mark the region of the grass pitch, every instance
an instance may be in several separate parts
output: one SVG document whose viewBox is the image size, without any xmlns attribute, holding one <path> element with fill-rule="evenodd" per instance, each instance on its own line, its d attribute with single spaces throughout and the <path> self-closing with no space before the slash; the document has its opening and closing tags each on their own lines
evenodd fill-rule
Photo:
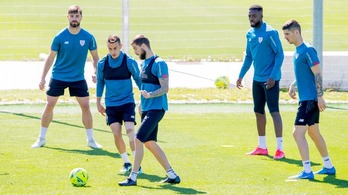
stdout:
<svg viewBox="0 0 348 195">
<path fill-rule="evenodd" d="M 122 164 L 122 160 L 116 150 L 111 132 L 105 124 L 105 118 L 96 112 L 96 107 L 92 103 L 92 109 L 94 117 L 95 139 L 104 146 L 102 150 L 94 150 L 86 146 L 85 131 L 81 122 L 79 106 L 74 103 L 59 103 L 55 110 L 55 116 L 47 135 L 47 143 L 45 147 L 38 149 L 30 149 L 31 145 L 37 138 L 43 104 L 28 104 L 0 105 L 1 140 L 2 146 L 0 152 L 0 194 L 146 194 L 346 194 L 348 186 L 348 169 L 346 165 L 346 159 L 348 148 L 346 131 L 348 118 L 348 104 L 329 104 L 329 108 L 321 114 L 321 130 L 326 140 L 332 160 L 337 170 L 337 176 L 315 176 L 315 180 L 288 180 L 287 177 L 296 174 L 302 170 L 302 166 L 299 153 L 291 134 L 293 122 L 297 107 L 293 104 L 281 104 L 281 110 L 284 127 L 284 147 L 287 159 L 276 161 L 272 159 L 276 144 L 271 119 L 267 117 L 267 140 L 270 156 L 249 156 L 244 154 L 256 146 L 257 140 L 255 120 L 251 104 L 171 104 L 170 109 L 160 124 L 159 143 L 165 151 L 173 167 L 182 179 L 182 183 L 178 185 L 165 185 L 157 183 L 165 177 L 165 172 L 152 155 L 146 150 L 142 166 L 144 173 L 138 177 L 138 187 L 118 187 L 117 182 L 124 180 L 126 176 L 119 173 Z M 86 187 L 73 187 L 68 178 L 70 171 L 77 167 L 84 167 L 89 173 L 90 179 Z M 322 160 L 313 143 L 309 141 L 311 160 L 314 172 L 322 167 Z M 123 139 L 128 140 L 125 134 Z"/>
</svg>

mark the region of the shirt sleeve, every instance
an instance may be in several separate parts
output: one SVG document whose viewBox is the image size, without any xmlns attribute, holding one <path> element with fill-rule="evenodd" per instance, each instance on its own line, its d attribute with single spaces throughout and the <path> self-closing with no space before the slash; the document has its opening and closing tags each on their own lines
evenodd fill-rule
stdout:
<svg viewBox="0 0 348 195">
<path fill-rule="evenodd" d="M 284 54 L 281 42 L 279 36 L 278 32 L 275 30 L 273 31 L 271 31 L 270 38 L 270 43 L 271 47 L 275 54 L 275 62 L 274 67 L 270 76 L 270 78 L 274 79 L 275 78 L 281 73 L 281 68 L 284 58 Z"/>
<path fill-rule="evenodd" d="M 103 71 L 105 62 L 105 57 L 104 57 L 98 62 L 97 67 L 97 75 L 96 92 L 96 96 L 98 97 L 102 97 L 104 90 L 105 83 Z"/>
<path fill-rule="evenodd" d="M 248 39 L 248 34 L 247 36 L 247 40 L 245 54 L 242 67 L 238 78 L 243 78 L 247 72 L 250 68 L 253 61 L 251 52 L 250 47 L 250 45 Z"/>
<path fill-rule="evenodd" d="M 131 72 L 133 80 L 134 80 L 138 88 L 140 89 L 141 85 L 140 74 L 140 72 L 138 64 L 134 59 L 128 58 L 128 64 L 127 62 L 128 70 Z"/>
</svg>

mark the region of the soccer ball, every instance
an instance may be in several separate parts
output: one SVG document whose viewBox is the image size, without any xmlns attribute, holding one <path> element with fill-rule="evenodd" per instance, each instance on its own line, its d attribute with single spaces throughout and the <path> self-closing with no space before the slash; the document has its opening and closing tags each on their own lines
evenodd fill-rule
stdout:
<svg viewBox="0 0 348 195">
<path fill-rule="evenodd" d="M 230 83 L 229 78 L 226 76 L 220 76 L 222 77 L 218 77 L 215 81 L 215 86 L 219 89 L 227 89 L 229 87 Z"/>
<path fill-rule="evenodd" d="M 70 172 L 70 176 L 69 177 L 72 184 L 77 187 L 85 186 L 89 178 L 88 172 L 85 169 L 81 168 L 75 168 Z"/>
</svg>

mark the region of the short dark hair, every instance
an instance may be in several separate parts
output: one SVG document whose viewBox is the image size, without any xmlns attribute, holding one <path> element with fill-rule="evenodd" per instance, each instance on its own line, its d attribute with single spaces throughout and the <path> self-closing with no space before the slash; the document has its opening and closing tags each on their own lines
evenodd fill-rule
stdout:
<svg viewBox="0 0 348 195">
<path fill-rule="evenodd" d="M 150 47 L 150 43 L 149 39 L 144 36 L 145 35 L 140 34 L 136 36 L 131 43 L 131 45 L 134 44 L 140 46 L 143 44 L 145 44 L 149 49 Z"/>
<path fill-rule="evenodd" d="M 254 10 L 263 12 L 263 7 L 260 5 L 255 4 L 255 5 L 250 6 L 249 10 Z"/>
<path fill-rule="evenodd" d="M 299 31 L 301 35 L 301 28 L 300 24 L 295 20 L 293 19 L 288 21 L 282 26 L 282 30 L 288 30 L 293 31 L 294 29 L 299 30 Z"/>
<path fill-rule="evenodd" d="M 115 34 L 111 34 L 111 36 L 110 34 L 107 40 L 108 43 L 114 43 L 118 42 L 121 43 L 121 42 L 120 38 L 116 35 Z"/>
<path fill-rule="evenodd" d="M 76 5 L 73 5 L 69 7 L 68 10 L 68 14 L 74 14 L 79 13 L 82 17 L 82 10 L 80 6 Z"/>
</svg>

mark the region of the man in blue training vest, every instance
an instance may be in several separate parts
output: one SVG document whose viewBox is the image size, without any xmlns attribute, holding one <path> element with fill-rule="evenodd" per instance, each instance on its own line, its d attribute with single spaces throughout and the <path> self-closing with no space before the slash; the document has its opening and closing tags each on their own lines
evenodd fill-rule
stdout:
<svg viewBox="0 0 348 195">
<path fill-rule="evenodd" d="M 301 157 L 304 170 L 298 174 L 288 178 L 293 179 L 313 179 L 314 175 L 311 168 L 308 144 L 306 138 L 307 130 L 309 135 L 315 144 L 323 160 L 324 164 L 323 168 L 315 173 L 316 174 L 336 175 L 336 170 L 330 159 L 325 141 L 319 130 L 319 118 L 320 112 L 324 111 L 327 106 L 323 97 L 322 75 L 319 61 L 316 50 L 309 44 L 303 41 L 300 24 L 295 20 L 289 20 L 282 27 L 285 39 L 296 47 L 293 60 L 294 66 L 295 78 L 296 80 L 290 85 L 289 94 L 291 98 L 296 99 L 295 85 L 297 85 L 299 97 L 299 106 L 294 126 L 293 135 L 298 147 Z"/>
<path fill-rule="evenodd" d="M 64 89 L 69 88 L 70 97 L 75 95 L 82 112 L 82 122 L 86 129 L 87 139 L 87 146 L 94 148 L 99 148 L 103 147 L 94 140 L 93 131 L 93 120 L 89 104 L 89 96 L 88 87 L 84 75 L 84 69 L 88 52 L 89 50 L 92 56 L 94 70 L 96 73 L 96 66 L 99 59 L 96 42 L 92 34 L 80 27 L 80 22 L 82 19 L 82 10 L 78 5 L 73 5 L 68 8 L 68 13 L 67 18 L 69 22 L 69 26 L 61 30 L 55 37 L 51 46 L 51 51 L 46 60 L 45 63 L 39 86 L 40 90 L 45 90 L 46 81 L 45 78 L 53 63 L 56 56 L 56 60 L 53 66 L 49 86 L 46 93 L 47 95 L 47 101 L 41 120 L 41 124 L 39 137 L 36 142 L 32 145 L 32 148 L 38 148 L 44 146 L 46 143 L 46 135 L 49 125 L 53 118 L 53 110 L 59 98 L 59 96 L 64 95 Z M 92 79 L 95 83 L 95 74 Z"/>
<path fill-rule="evenodd" d="M 160 182 L 175 184 L 180 183 L 180 178 L 171 166 L 164 152 L 157 143 L 158 125 L 168 108 L 168 104 L 167 95 L 169 88 L 168 66 L 164 60 L 155 55 L 150 46 L 150 41 L 143 35 L 137 35 L 131 44 L 136 55 L 138 55 L 141 60 L 144 60 L 141 65 L 141 106 L 142 110 L 141 117 L 141 124 L 138 130 L 135 141 L 136 149 L 133 168 L 129 176 L 125 181 L 119 182 L 119 186 L 132 186 L 137 185 L 137 177 L 144 154 L 144 146 L 151 151 L 151 152 L 162 166 L 166 172 L 167 178 Z"/>
<path fill-rule="evenodd" d="M 263 22 L 263 8 L 259 5 L 254 5 L 249 8 L 249 21 L 252 28 L 248 31 L 246 36 L 247 42 L 244 61 L 236 84 L 237 88 L 243 87 L 242 80 L 245 75 L 253 63 L 254 68 L 254 72 L 252 90 L 254 105 L 254 111 L 256 116 L 258 135 L 258 145 L 254 151 L 246 153 L 250 155 L 268 155 L 268 151 L 266 141 L 266 121 L 265 106 L 266 102 L 273 121 L 277 144 L 277 148 L 273 159 L 281 159 L 285 157 L 283 150 L 282 127 L 282 119 L 279 112 L 279 82 L 281 78 L 281 66 L 284 58 L 284 54 L 277 30 L 276 30 L 269 25 Z"/>
<path fill-rule="evenodd" d="M 131 170 L 132 166 L 128 157 L 125 143 L 122 137 L 122 126 L 123 122 L 129 139 L 129 143 L 133 156 L 135 155 L 135 146 L 134 142 L 135 136 L 134 127 L 135 123 L 135 103 L 133 91 L 133 86 L 131 78 L 132 76 L 139 89 L 141 84 L 139 67 L 135 60 L 121 51 L 122 45 L 120 39 L 117 35 L 109 35 L 109 36 L 106 42 L 109 53 L 98 62 L 97 73 L 97 81 L 96 90 L 97 102 L 96 102 L 98 111 L 104 116 L 107 115 L 106 122 L 112 130 L 114 137 L 114 142 L 116 147 L 124 162 L 123 168 L 120 171 L 124 173 Z M 106 110 L 101 103 L 101 99 L 104 91 L 105 87 L 105 102 Z"/>
</svg>

